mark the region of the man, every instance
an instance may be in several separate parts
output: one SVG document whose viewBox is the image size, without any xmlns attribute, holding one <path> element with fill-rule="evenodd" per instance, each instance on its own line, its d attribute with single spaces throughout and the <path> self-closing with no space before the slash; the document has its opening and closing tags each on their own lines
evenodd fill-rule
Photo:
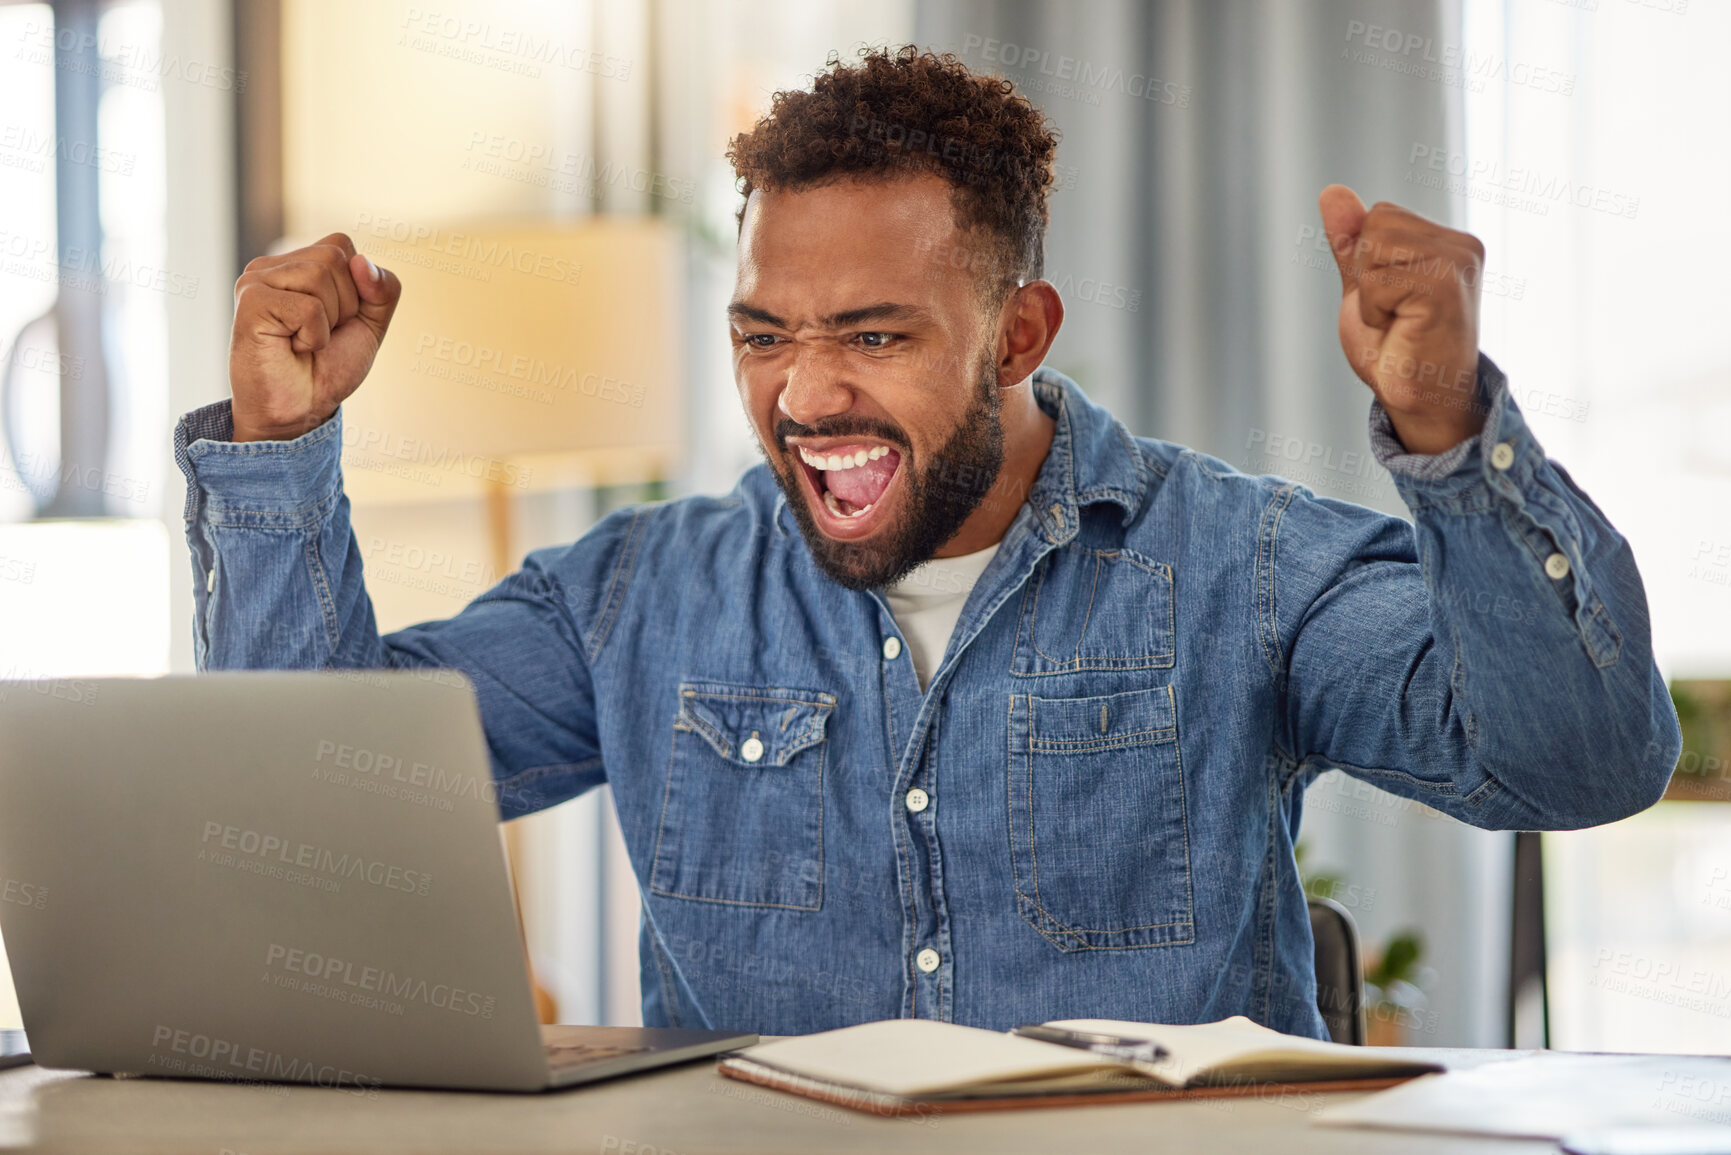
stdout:
<svg viewBox="0 0 1731 1155">
<path fill-rule="evenodd" d="M 786 92 L 730 153 L 744 188 L 732 324 L 736 384 L 766 458 L 724 499 L 697 497 L 620 511 L 569 547 L 541 551 L 456 617 L 378 637 L 340 484 L 340 402 L 360 384 L 387 329 L 399 286 L 338 235 L 296 253 L 253 261 L 239 281 L 231 358 L 233 400 L 189 414 L 178 431 L 198 592 L 197 647 L 204 668 L 448 666 L 474 681 L 508 818 L 610 783 L 644 903 L 641 962 L 646 1023 L 795 1033 L 885 1017 L 920 1016 L 995 1027 L 1080 1015 L 1189 1023 L 1243 1013 L 1281 1030 L 1320 1036 L 1307 915 L 1292 852 L 1305 784 L 1331 766 L 1485 828 L 1573 828 L 1623 818 L 1657 799 L 1680 750 L 1675 716 L 1652 661 L 1643 589 L 1627 544 L 1530 436 L 1497 368 L 1477 352 L 1477 240 L 1334 185 L 1320 199 L 1342 272 L 1342 349 L 1373 393 L 1371 435 L 1417 526 L 1128 432 L 1062 376 L 1039 368 L 1064 318 L 1058 294 L 1039 274 L 1055 137 L 1009 84 L 906 48 L 829 67 L 807 92 Z M 1524 611 L 1495 617 L 1479 610 L 1488 589 Z"/>
</svg>

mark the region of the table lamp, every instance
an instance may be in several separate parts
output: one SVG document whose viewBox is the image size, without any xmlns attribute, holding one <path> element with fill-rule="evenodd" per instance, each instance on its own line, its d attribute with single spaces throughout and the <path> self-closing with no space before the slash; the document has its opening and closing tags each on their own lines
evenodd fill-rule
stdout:
<svg viewBox="0 0 1731 1155">
<path fill-rule="evenodd" d="M 371 504 L 655 480 L 668 476 L 682 442 L 683 310 L 677 233 L 654 217 L 589 218 L 571 223 L 412 225 L 361 215 L 353 234 L 358 249 L 401 279 L 403 295 L 365 386 L 345 402 L 345 455 L 365 455 L 393 467 L 347 471 L 350 499 Z"/>
</svg>

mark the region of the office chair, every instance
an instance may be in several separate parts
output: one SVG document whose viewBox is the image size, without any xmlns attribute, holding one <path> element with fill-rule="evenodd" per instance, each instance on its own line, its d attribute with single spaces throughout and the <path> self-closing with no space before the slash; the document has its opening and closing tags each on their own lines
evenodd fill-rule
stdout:
<svg viewBox="0 0 1731 1155">
<path fill-rule="evenodd" d="M 1362 964 L 1356 927 L 1349 912 L 1337 902 L 1326 898 L 1312 897 L 1307 900 L 1314 942 L 1318 1005 L 1333 1042 L 1364 1045 L 1366 1041 L 1366 1027 Z"/>
</svg>

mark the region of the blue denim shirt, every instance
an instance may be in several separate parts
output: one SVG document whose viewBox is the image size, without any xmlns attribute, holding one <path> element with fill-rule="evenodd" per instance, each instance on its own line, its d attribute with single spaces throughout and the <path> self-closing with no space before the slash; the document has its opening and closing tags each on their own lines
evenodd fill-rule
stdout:
<svg viewBox="0 0 1731 1155">
<path fill-rule="evenodd" d="M 1034 388 L 1057 427 L 1048 456 L 923 693 L 883 596 L 840 588 L 818 570 L 766 466 L 753 468 L 727 497 L 693 497 L 618 511 L 570 546 L 541 550 L 455 617 L 378 636 L 340 482 L 341 415 L 294 441 L 231 444 L 227 403 L 188 414 L 177 431 L 197 592 L 196 649 L 202 669 L 455 666 L 475 683 L 506 818 L 554 804 L 608 781 L 645 906 L 640 951 L 645 1022 L 784 1034 L 904 1015 L 1001 1028 L 1053 1018 L 1100 1017 L 1179 1023 L 1244 1014 L 1282 1031 L 1321 1036 L 1307 910 L 1293 856 L 1306 783 L 1331 766 L 1485 828 L 1573 828 L 1623 818 L 1659 797 L 1681 747 L 1675 716 L 1651 656 L 1644 591 L 1627 543 L 1531 437 L 1495 365 L 1481 359 L 1479 391 L 1490 408 L 1484 435 L 1435 457 L 1405 456 L 1382 410 L 1371 409 L 1375 444 L 1417 526 L 1160 441 L 1136 438 L 1064 377 L 1042 370 Z"/>
</svg>

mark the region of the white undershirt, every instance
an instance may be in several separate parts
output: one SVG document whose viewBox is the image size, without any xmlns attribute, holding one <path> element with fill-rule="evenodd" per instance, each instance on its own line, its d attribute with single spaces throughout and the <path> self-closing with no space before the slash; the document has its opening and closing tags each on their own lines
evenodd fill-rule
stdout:
<svg viewBox="0 0 1731 1155">
<path fill-rule="evenodd" d="M 996 544 L 980 551 L 956 557 L 931 559 L 914 569 L 906 577 L 884 589 L 885 598 L 904 637 L 922 692 L 926 689 L 945 650 L 972 589 L 1000 547 Z"/>
</svg>

